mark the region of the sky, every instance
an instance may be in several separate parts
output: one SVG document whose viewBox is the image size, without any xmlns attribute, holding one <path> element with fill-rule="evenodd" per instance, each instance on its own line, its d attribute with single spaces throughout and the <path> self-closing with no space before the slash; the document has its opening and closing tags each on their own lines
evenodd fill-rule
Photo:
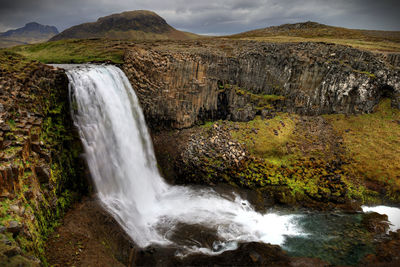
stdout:
<svg viewBox="0 0 400 267">
<path fill-rule="evenodd" d="M 359 29 L 392 30 L 400 30 L 400 0 L 0 0 L 0 32 L 24 26 L 28 22 L 36 22 L 47 25 L 55 26 L 61 31 L 72 26 L 86 22 L 96 21 L 99 17 L 131 10 L 150 10 L 159 14 L 172 26 L 180 30 L 203 34 L 219 35 L 237 33 L 249 30 L 283 24 L 310 21 L 336 26 Z"/>
</svg>

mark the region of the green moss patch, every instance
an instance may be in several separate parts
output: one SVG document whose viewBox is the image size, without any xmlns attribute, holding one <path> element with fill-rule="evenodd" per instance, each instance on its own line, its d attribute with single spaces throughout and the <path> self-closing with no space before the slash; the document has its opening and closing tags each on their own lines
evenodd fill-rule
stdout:
<svg viewBox="0 0 400 267">
<path fill-rule="evenodd" d="M 325 116 L 339 136 L 343 136 L 344 145 L 349 156 L 353 161 L 350 166 L 372 191 L 378 191 L 383 189 L 387 192 L 387 196 L 393 200 L 400 201 L 400 110 L 391 107 L 391 99 L 386 99 L 379 104 L 373 113 L 367 114 L 350 116 L 340 115 L 331 115 Z"/>
<path fill-rule="evenodd" d="M 204 173 L 200 173 L 205 181 L 214 183 L 220 181 L 265 192 L 275 198 L 278 202 L 290 204 L 302 203 L 306 205 L 318 203 L 323 207 L 326 203 L 341 204 L 348 203 L 352 200 L 357 200 L 361 203 L 381 203 L 388 200 L 398 203 L 400 199 L 399 195 L 400 189 L 400 111 L 391 107 L 391 101 L 387 99 L 380 103 L 372 114 L 354 115 L 333 115 L 306 117 L 284 113 L 278 113 L 273 119 L 264 119 L 258 116 L 254 120 L 247 122 L 219 122 L 228 130 L 232 140 L 244 144 L 249 153 L 250 157 L 231 168 L 221 168 L 224 164 L 224 160 L 219 158 L 205 159 L 200 159 L 205 165 L 202 169 Z M 201 128 L 208 129 L 214 124 L 208 123 Z"/>
<path fill-rule="evenodd" d="M 286 146 L 291 139 L 295 125 L 295 117 L 284 114 L 279 114 L 272 119 L 265 120 L 258 116 L 254 120 L 247 122 L 230 123 L 234 126 L 231 132 L 232 137 L 239 142 L 244 143 L 249 150 L 253 155 L 264 159 L 273 164 L 280 165 L 288 162 L 293 156 L 288 150 Z"/>
</svg>

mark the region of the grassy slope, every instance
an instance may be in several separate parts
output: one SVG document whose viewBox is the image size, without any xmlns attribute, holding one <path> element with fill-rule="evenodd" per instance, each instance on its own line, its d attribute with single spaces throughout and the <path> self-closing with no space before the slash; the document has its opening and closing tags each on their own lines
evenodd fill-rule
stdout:
<svg viewBox="0 0 400 267">
<path fill-rule="evenodd" d="M 282 36 L 261 36 L 257 37 L 241 37 L 237 39 L 248 40 L 276 43 L 296 42 L 318 42 L 331 43 L 351 46 L 358 49 L 370 51 L 387 52 L 400 52 L 400 43 L 397 43 L 385 41 L 371 41 L 352 39 L 329 38 L 327 37 L 304 37 Z"/>
<path fill-rule="evenodd" d="M 355 115 L 346 116 L 341 114 L 328 115 L 322 116 L 328 124 L 321 128 L 331 128 L 329 140 L 331 144 L 326 140 L 328 132 L 324 131 L 314 135 L 316 127 L 313 121 L 319 117 L 311 118 L 311 123 L 305 126 L 306 131 L 297 129 L 305 124 L 298 115 L 290 115 L 282 112 L 272 119 L 264 119 L 257 117 L 251 122 L 227 122 L 233 126 L 231 132 L 232 137 L 238 141 L 245 144 L 250 153 L 257 158 L 261 158 L 279 168 L 283 166 L 290 169 L 294 166 L 303 166 L 303 175 L 310 174 L 315 175 L 315 168 L 322 168 L 318 165 L 309 164 L 309 159 L 314 158 L 322 162 L 328 162 L 337 158 L 337 152 L 342 153 L 341 160 L 347 161 L 340 173 L 344 178 L 345 183 L 349 186 L 349 196 L 360 198 L 364 201 L 373 203 L 379 201 L 373 196 L 378 196 L 381 192 L 385 192 L 385 197 L 394 201 L 399 201 L 400 185 L 400 111 L 390 106 L 390 100 L 386 99 L 377 106 L 375 112 L 371 114 Z M 301 184 L 301 179 L 291 184 L 291 190 L 302 190 L 308 186 L 312 189 L 311 184 L 315 189 L 320 186 L 319 182 L 313 182 L 314 176 L 306 179 L 307 183 Z M 276 167 L 262 170 L 270 180 L 270 172 L 276 172 Z M 344 149 L 340 150 L 335 149 L 337 144 Z M 310 133 L 307 129 L 313 129 Z M 331 140 L 338 136 L 337 140 Z"/>
<path fill-rule="evenodd" d="M 343 136 L 344 145 L 347 149 L 347 153 L 355 160 L 352 166 L 356 172 L 368 182 L 380 184 L 392 188 L 388 191 L 395 191 L 400 192 L 400 111 L 390 107 L 390 100 L 388 99 L 377 105 L 375 113 L 355 116 L 333 115 L 327 115 L 326 117 L 330 122 L 339 135 Z"/>
<path fill-rule="evenodd" d="M 28 35 L 20 36 L 0 37 L 0 48 L 12 47 L 14 46 L 28 44 L 33 44 L 48 41 L 52 36 L 53 38 L 54 34 L 40 34 L 38 35 L 32 34 Z"/>
<path fill-rule="evenodd" d="M 7 50 L 20 54 L 32 60 L 36 60 L 45 63 L 82 63 L 94 61 L 110 61 L 116 63 L 123 63 L 124 46 L 126 45 L 126 42 L 119 41 L 99 40 L 89 39 L 91 40 L 64 40 L 30 45 L 18 46 Z"/>
<path fill-rule="evenodd" d="M 320 42 L 333 43 L 345 45 L 349 45 L 356 48 L 374 51 L 396 52 L 400 52 L 400 32 L 392 31 L 379 31 L 359 30 L 349 29 L 318 24 L 310 26 L 305 23 L 303 28 L 294 28 L 289 25 L 284 25 L 276 27 L 265 28 L 224 37 L 224 38 L 237 39 L 251 40 L 269 42 Z"/>
<path fill-rule="evenodd" d="M 232 131 L 232 137 L 236 139 L 240 142 L 246 144 L 246 146 L 252 154 L 265 159 L 274 164 L 285 164 L 289 162 L 293 156 L 288 153 L 286 146 L 294 130 L 295 124 L 295 118 L 286 114 L 279 114 L 279 115 L 269 120 L 264 120 L 257 116 L 253 121 L 236 123 L 239 130 L 235 131 Z M 274 130 L 279 134 L 275 135 Z M 253 130 L 256 129 L 257 133 Z M 285 127 L 281 126 L 285 124 Z"/>
<path fill-rule="evenodd" d="M 253 40 L 267 42 L 322 42 L 349 45 L 356 48 L 372 51 L 400 52 L 400 32 L 354 30 L 336 27 L 321 25 L 316 27 L 297 29 L 285 29 L 289 26 L 282 26 L 256 30 L 244 33 L 223 37 L 222 38 L 234 39 Z M 44 63 L 81 63 L 95 61 L 110 61 L 116 63 L 123 63 L 123 58 L 124 50 L 131 45 L 134 41 L 114 39 L 121 33 L 117 32 L 109 32 L 109 39 L 99 39 L 63 40 L 38 44 L 17 46 L 8 49 L 14 52 L 21 54 L 32 60 L 37 60 Z M 136 31 L 124 32 L 132 39 L 156 39 L 160 40 L 168 38 L 166 36 Z M 186 34 L 190 39 L 195 39 L 200 36 L 181 32 L 182 34 Z"/>
<path fill-rule="evenodd" d="M 4 38 L 1 38 L 0 36 L 0 48 L 12 47 L 13 46 L 26 44 L 24 42 L 16 41 L 17 40 L 12 40 Z"/>
</svg>

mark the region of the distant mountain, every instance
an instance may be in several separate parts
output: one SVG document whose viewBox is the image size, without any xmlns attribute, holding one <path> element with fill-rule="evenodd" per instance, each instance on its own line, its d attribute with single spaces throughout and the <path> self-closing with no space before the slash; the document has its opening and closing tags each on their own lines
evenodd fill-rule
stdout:
<svg viewBox="0 0 400 267">
<path fill-rule="evenodd" d="M 161 17 L 155 13 L 150 11 L 138 10 L 140 11 L 129 11 L 100 18 L 95 22 L 81 24 L 70 28 L 53 37 L 50 41 L 65 39 L 81 39 L 98 38 L 121 39 L 139 39 L 144 40 L 167 39 L 180 40 L 197 38 L 198 36 L 194 34 L 180 31 L 177 30 L 171 26 Z"/>
<path fill-rule="evenodd" d="M 32 23 L 27 23 L 24 27 L 13 30 L 10 30 L 6 32 L 0 33 L 0 47 L 7 47 L 22 44 L 28 44 L 41 42 L 46 41 L 52 37 L 59 33 L 56 27 L 52 26 L 43 25 L 35 22 L 30 22 Z"/>
<path fill-rule="evenodd" d="M 285 37 L 318 38 L 347 39 L 354 39 L 368 41 L 389 41 L 397 43 L 400 42 L 400 31 L 384 31 L 366 30 L 350 29 L 326 25 L 315 22 L 308 21 L 306 22 L 291 24 L 286 24 L 259 29 L 232 35 L 226 37 L 233 38 L 263 38 L 285 36 Z"/>
</svg>

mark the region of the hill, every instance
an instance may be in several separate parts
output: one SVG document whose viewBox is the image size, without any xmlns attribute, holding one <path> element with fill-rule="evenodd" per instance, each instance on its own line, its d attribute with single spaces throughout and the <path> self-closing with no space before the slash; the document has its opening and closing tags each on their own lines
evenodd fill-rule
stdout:
<svg viewBox="0 0 400 267">
<path fill-rule="evenodd" d="M 287 24 L 254 30 L 223 37 L 226 38 L 241 39 L 261 41 L 280 42 L 302 42 L 306 41 L 319 42 L 329 42 L 339 44 L 350 45 L 354 47 L 362 49 L 395 52 L 400 50 L 400 31 L 387 31 L 365 30 L 351 29 L 326 25 L 309 21 L 305 22 L 292 24 Z"/>
<path fill-rule="evenodd" d="M 0 47 L 8 47 L 16 45 L 36 43 L 46 41 L 52 37 L 59 33 L 56 27 L 52 26 L 44 25 L 34 22 L 25 24 L 25 26 L 14 30 L 10 30 L 6 32 L 0 33 Z"/>
<path fill-rule="evenodd" d="M 97 38 L 120 39 L 134 39 L 147 40 L 166 39 L 179 40 L 192 39 L 197 37 L 197 35 L 176 30 L 176 29 L 171 26 L 161 17 L 155 13 L 150 11 L 138 10 L 140 11 L 129 11 L 100 18 L 95 22 L 81 24 L 67 29 L 49 40 L 53 41 L 65 39 L 84 39 Z"/>
</svg>

